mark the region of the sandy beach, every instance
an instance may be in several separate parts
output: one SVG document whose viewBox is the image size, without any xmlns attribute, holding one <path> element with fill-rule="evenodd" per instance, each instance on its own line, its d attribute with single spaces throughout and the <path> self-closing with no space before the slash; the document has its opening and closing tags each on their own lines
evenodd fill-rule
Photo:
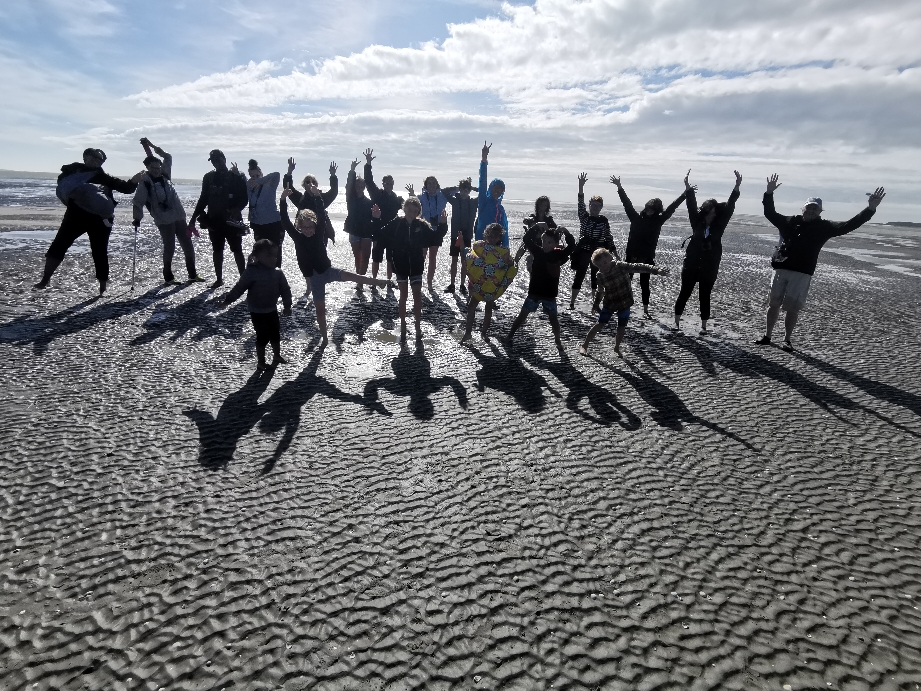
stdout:
<svg viewBox="0 0 921 691">
<path fill-rule="evenodd" d="M 339 285 L 329 287 L 330 345 L 320 350 L 314 314 L 288 242 L 283 263 L 297 301 L 291 318 L 282 318 L 282 352 L 291 361 L 270 376 L 254 377 L 254 337 L 243 300 L 224 311 L 206 284 L 161 287 L 160 238 L 147 220 L 141 229 L 136 288 L 129 291 L 133 231 L 122 203 L 111 243 L 112 285 L 98 300 L 85 238 L 73 248 L 46 292 L 31 291 L 63 208 L 5 207 L 0 212 L 0 356 L 5 364 L 0 503 L 0 689 L 286 689 L 746 689 L 921 689 L 921 338 L 921 230 L 869 225 L 826 246 L 792 354 L 751 344 L 762 333 L 775 232 L 762 218 L 738 216 L 727 229 L 710 336 L 700 338 L 696 292 L 689 303 L 682 334 L 669 329 L 679 277 L 653 278 L 652 321 L 635 309 L 620 360 L 610 331 L 600 334 L 588 359 L 577 353 L 590 324 L 587 280 L 575 312 L 565 311 L 571 273 L 564 268 L 560 298 L 565 357 L 556 352 L 546 318 L 530 318 L 511 351 L 475 336 L 471 348 L 459 345 L 463 303 L 441 292 L 425 297 L 423 346 L 400 352 L 396 299 Z M 657 260 L 679 273 L 687 218 L 678 214 L 664 228 Z M 525 297 L 525 270 L 502 301 L 492 333 L 504 335 Z M 330 254 L 336 267 L 354 267 L 342 232 Z M 211 280 L 210 245 L 196 241 L 200 272 Z M 449 260 L 444 246 L 435 284 L 445 287 Z M 610 210 L 620 248 L 624 217 Z M 224 276 L 237 275 L 228 254 Z"/>
</svg>

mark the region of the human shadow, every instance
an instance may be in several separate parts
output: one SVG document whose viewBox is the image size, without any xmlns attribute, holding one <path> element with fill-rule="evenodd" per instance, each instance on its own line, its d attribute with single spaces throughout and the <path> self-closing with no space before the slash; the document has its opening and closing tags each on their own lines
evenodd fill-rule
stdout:
<svg viewBox="0 0 921 691">
<path fill-rule="evenodd" d="M 193 341 L 200 341 L 210 338 L 220 336 L 236 341 L 243 335 L 247 321 L 244 316 L 247 312 L 244 302 L 222 312 L 223 301 L 205 291 L 165 310 L 156 310 L 144 325 L 145 332 L 137 336 L 129 342 L 130 346 L 140 346 L 148 344 L 162 337 L 172 341 L 187 337 Z"/>
<path fill-rule="evenodd" d="M 874 397 L 887 402 L 907 409 L 917 415 L 921 416 L 921 396 L 912 393 L 888 384 L 876 381 L 862 375 L 852 372 L 808 354 L 795 351 L 794 356 L 802 360 L 811 366 L 846 382 Z"/>
<path fill-rule="evenodd" d="M 842 422 L 851 426 L 855 425 L 843 417 L 837 410 L 849 410 L 863 412 L 916 437 L 921 435 L 873 409 L 857 402 L 840 392 L 811 380 L 802 374 L 745 349 L 730 343 L 723 342 L 716 348 L 711 348 L 708 343 L 686 338 L 675 339 L 677 346 L 695 355 L 699 361 L 707 359 L 743 377 L 761 377 L 773 380 L 788 387 Z M 893 397 L 898 390 L 887 385 L 881 385 L 880 391 L 885 395 Z M 876 383 L 865 379 L 864 386 Z"/>
<path fill-rule="evenodd" d="M 395 377 L 374 379 L 367 382 L 364 389 L 364 398 L 368 406 L 384 414 L 390 414 L 379 400 L 379 391 L 383 389 L 394 395 L 409 398 L 408 410 L 419 420 L 431 420 L 434 416 L 434 405 L 430 397 L 445 387 L 450 387 L 456 396 L 461 407 L 466 411 L 468 404 L 466 389 L 458 379 L 446 376 L 438 377 L 431 377 L 431 365 L 421 349 L 414 353 L 405 349 L 390 362 Z"/>
<path fill-rule="evenodd" d="M 265 407 L 259 405 L 258 400 L 268 386 L 274 374 L 273 367 L 253 373 L 240 389 L 230 394 L 221 405 L 215 417 L 209 412 L 196 409 L 186 410 L 182 413 L 195 423 L 198 430 L 200 443 L 199 456 L 199 464 L 207 470 L 217 470 L 225 468 L 232 460 L 240 439 L 247 434 L 259 421 L 265 412 Z"/>
<path fill-rule="evenodd" d="M 324 346 L 317 346 L 306 368 L 294 379 L 286 382 L 274 392 L 262 405 L 265 413 L 259 422 L 260 431 L 269 434 L 285 430 L 275 449 L 263 466 L 262 473 L 266 474 L 272 471 L 281 455 L 289 448 L 302 422 L 302 408 L 315 396 L 321 395 L 333 400 L 357 404 L 382 414 L 389 414 L 378 405 L 361 395 L 344 392 L 325 378 L 316 374 L 322 358 Z M 330 421 L 317 419 L 314 423 L 325 425 Z"/>
<path fill-rule="evenodd" d="M 98 296 L 58 312 L 38 317 L 21 317 L 0 325 L 0 343 L 11 343 L 17 345 L 32 344 L 34 354 L 41 355 L 46 353 L 51 343 L 56 339 L 88 330 L 104 322 L 120 318 L 143 310 L 153 302 L 165 299 L 176 293 L 185 286 L 179 286 L 165 290 L 162 285 L 130 299 L 107 302 L 99 302 Z"/>
<path fill-rule="evenodd" d="M 590 380 L 563 354 L 559 362 L 543 358 L 533 350 L 525 353 L 525 359 L 536 366 L 549 372 L 567 389 L 565 404 L 567 408 L 585 419 L 597 424 L 606 426 L 616 424 L 627 430 L 637 430 L 641 425 L 641 418 L 621 402 L 613 391 Z M 588 410 L 582 405 L 583 401 L 588 404 Z"/>
<path fill-rule="evenodd" d="M 560 393 L 556 392 L 543 376 L 524 365 L 518 358 L 507 356 L 496 348 L 491 342 L 486 342 L 492 355 L 481 352 L 478 348 L 471 346 L 470 351 L 476 358 L 481 367 L 476 373 L 476 389 L 482 393 L 488 388 L 504 393 L 513 399 L 526 412 L 532 414 L 540 413 L 546 408 L 547 400 L 543 389 L 547 389 L 560 398 Z"/>
<path fill-rule="evenodd" d="M 357 294 L 339 309 L 332 327 L 330 340 L 337 352 L 341 352 L 347 335 L 355 336 L 360 344 L 365 341 L 367 329 L 376 322 L 381 322 L 392 325 L 394 317 L 397 313 L 397 305 L 392 301 L 378 294 L 370 293 L 370 300 L 365 292 Z"/>
</svg>

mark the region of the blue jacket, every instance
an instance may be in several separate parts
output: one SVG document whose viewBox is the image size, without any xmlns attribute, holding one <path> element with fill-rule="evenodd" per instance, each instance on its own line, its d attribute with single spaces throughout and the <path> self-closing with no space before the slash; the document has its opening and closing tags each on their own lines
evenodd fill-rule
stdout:
<svg viewBox="0 0 921 691">
<path fill-rule="evenodd" d="M 475 239 L 479 240 L 483 239 L 483 230 L 492 223 L 500 223 L 504 228 L 502 243 L 503 247 L 509 248 L 508 218 L 502 203 L 504 192 L 497 200 L 492 198 L 490 191 L 495 184 L 501 184 L 504 190 L 504 182 L 497 178 L 487 185 L 487 161 L 482 161 L 480 166 L 479 177 L 478 204 L 478 215 L 475 233 Z"/>
<path fill-rule="evenodd" d="M 428 191 L 424 189 L 418 196 L 418 198 L 422 206 L 422 212 L 421 216 L 428 221 L 434 226 L 438 225 L 441 213 L 444 211 L 447 205 L 447 199 L 440 189 L 433 195 L 429 195 Z"/>
<path fill-rule="evenodd" d="M 259 183 L 253 189 L 247 181 L 247 187 L 249 206 L 249 224 L 261 225 L 279 222 L 281 218 L 276 199 L 276 192 L 280 179 L 280 175 L 277 171 L 259 178 Z"/>
</svg>

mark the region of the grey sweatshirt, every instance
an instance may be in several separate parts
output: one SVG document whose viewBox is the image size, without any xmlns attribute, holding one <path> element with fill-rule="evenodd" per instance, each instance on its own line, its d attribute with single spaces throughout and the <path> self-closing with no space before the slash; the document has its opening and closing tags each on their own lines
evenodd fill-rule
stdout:
<svg viewBox="0 0 921 691">
<path fill-rule="evenodd" d="M 186 223 L 186 213 L 171 181 L 171 172 L 172 156 L 166 152 L 163 157 L 162 168 L 162 176 L 159 181 L 154 181 L 149 174 L 145 173 L 137 187 L 133 201 L 133 211 L 134 219 L 139 221 L 143 218 L 144 208 L 149 204 L 149 209 L 155 223 L 159 226 L 177 222 Z"/>
<path fill-rule="evenodd" d="M 258 263 L 253 262 L 245 269 L 238 282 L 230 291 L 225 300 L 228 304 L 235 301 L 247 291 L 247 304 L 251 313 L 270 313 L 276 311 L 278 298 L 282 298 L 285 309 L 290 309 L 292 304 L 292 294 L 288 283 L 281 269 L 265 267 Z"/>
</svg>

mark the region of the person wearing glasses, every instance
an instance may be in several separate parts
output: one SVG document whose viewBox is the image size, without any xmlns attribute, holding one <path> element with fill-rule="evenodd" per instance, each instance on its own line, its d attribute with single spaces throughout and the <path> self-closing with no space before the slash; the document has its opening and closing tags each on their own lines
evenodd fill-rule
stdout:
<svg viewBox="0 0 921 691">
<path fill-rule="evenodd" d="M 141 178 L 147 171 L 141 171 L 127 181 L 109 175 L 101 169 L 107 157 L 101 149 L 87 148 L 83 153 L 83 162 L 76 162 L 63 166 L 58 181 L 58 196 L 67 207 L 59 229 L 46 254 L 46 260 L 42 279 L 34 286 L 37 290 L 49 287 L 51 277 L 64 258 L 67 251 L 79 237 L 86 233 L 89 239 L 100 296 L 105 292 L 109 278 L 108 244 L 114 218 L 115 202 L 112 191 L 128 194 L 134 193 Z"/>
</svg>

